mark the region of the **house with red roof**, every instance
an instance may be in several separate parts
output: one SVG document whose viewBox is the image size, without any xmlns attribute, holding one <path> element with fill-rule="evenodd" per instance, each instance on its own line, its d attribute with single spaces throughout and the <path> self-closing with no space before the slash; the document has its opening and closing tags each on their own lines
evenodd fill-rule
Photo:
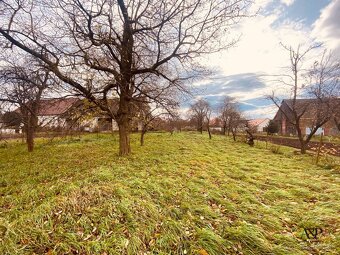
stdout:
<svg viewBox="0 0 340 255">
<path fill-rule="evenodd" d="M 266 132 L 265 128 L 266 128 L 269 123 L 270 119 L 268 118 L 261 118 L 259 119 L 254 119 L 248 120 L 248 125 L 256 132 Z"/>
<path fill-rule="evenodd" d="M 64 98 L 41 99 L 39 103 L 39 107 L 37 115 L 38 121 L 38 126 L 40 130 L 52 129 L 57 130 L 79 130 L 92 132 L 95 131 L 114 131 L 118 130 L 118 125 L 112 118 L 92 105 L 86 100 L 75 97 L 68 97 Z M 20 132 L 22 124 L 20 124 L 20 119 L 18 127 L 18 121 L 8 121 L 10 120 L 3 121 L 4 118 L 0 116 L 0 132 L 5 133 L 13 133 Z M 16 108 L 9 116 L 21 115 L 20 108 Z M 11 124 L 12 122 L 16 124 Z"/>
<path fill-rule="evenodd" d="M 79 129 L 85 131 L 114 131 L 118 130 L 118 126 L 114 119 L 109 116 L 101 111 L 96 107 L 88 106 L 88 101 L 74 97 L 68 97 L 70 98 L 47 99 L 43 99 L 40 101 L 40 105 L 38 113 L 38 119 L 39 125 L 43 127 L 54 128 L 58 128 Z"/>
<path fill-rule="evenodd" d="M 339 131 L 340 109 L 340 98 L 336 98 L 330 102 L 327 101 L 323 102 L 318 101 L 318 99 L 296 99 L 294 103 L 292 99 L 284 99 L 281 104 L 274 118 L 274 120 L 277 124 L 279 128 L 279 134 L 284 135 L 296 135 L 297 133 L 296 129 L 293 123 L 294 120 L 293 113 L 294 115 L 293 108 L 300 117 L 300 125 L 301 131 L 303 135 L 309 134 L 312 127 L 315 126 L 316 122 L 320 115 L 321 117 L 330 116 L 328 121 L 319 128 L 315 134 L 317 135 L 321 134 L 326 135 L 339 135 Z M 332 108 L 327 104 L 332 103 Z M 293 103 L 295 104 L 293 107 Z"/>
</svg>

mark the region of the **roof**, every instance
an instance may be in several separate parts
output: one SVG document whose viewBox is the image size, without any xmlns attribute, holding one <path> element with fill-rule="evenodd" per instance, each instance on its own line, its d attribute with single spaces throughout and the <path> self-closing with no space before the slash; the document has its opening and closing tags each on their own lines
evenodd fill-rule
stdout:
<svg viewBox="0 0 340 255">
<path fill-rule="evenodd" d="M 295 102 L 295 109 L 304 108 L 314 103 L 317 103 L 318 101 L 318 99 L 296 99 Z M 292 110 L 293 108 L 293 99 L 285 99 L 281 102 L 283 103 L 284 101 Z"/>
<path fill-rule="evenodd" d="M 318 99 L 296 99 L 295 104 L 295 109 L 298 114 L 303 114 L 304 119 L 305 118 L 313 118 L 317 111 L 325 112 L 325 113 L 329 110 L 328 103 L 331 102 L 331 104 L 335 107 L 339 107 L 340 102 L 340 98 L 335 98 L 337 99 L 330 99 L 333 101 L 327 101 L 322 102 Z M 285 103 L 291 109 L 289 110 L 293 110 L 293 100 L 291 99 L 284 99 L 281 104 Z"/>
<path fill-rule="evenodd" d="M 76 102 L 80 101 L 80 98 L 71 97 L 70 98 L 54 99 L 42 99 L 40 102 L 40 107 L 38 112 L 38 116 L 46 116 L 57 115 L 61 115 L 67 112 L 71 107 L 75 105 Z"/>
<path fill-rule="evenodd" d="M 298 115 L 302 114 L 302 118 L 307 119 L 315 118 L 314 117 L 317 112 L 324 114 L 327 114 L 330 110 L 328 105 L 330 102 L 332 110 L 338 109 L 340 106 L 340 98 L 333 98 L 328 101 L 322 102 L 318 99 L 296 99 L 295 104 L 295 111 L 296 111 Z M 284 111 L 284 113 L 289 115 L 293 113 L 293 99 L 284 99 L 281 104 L 274 118 L 274 120 L 279 120 L 281 111 Z M 282 106 L 286 105 L 286 107 Z"/>
<path fill-rule="evenodd" d="M 217 118 L 213 118 L 210 122 L 210 126 L 214 126 L 218 127 L 222 126 L 221 119 Z"/>
<path fill-rule="evenodd" d="M 260 125 L 261 124 L 266 121 L 268 121 L 271 119 L 267 118 L 264 118 L 260 119 L 256 119 L 248 120 L 248 124 L 251 126 L 255 127 Z"/>
</svg>

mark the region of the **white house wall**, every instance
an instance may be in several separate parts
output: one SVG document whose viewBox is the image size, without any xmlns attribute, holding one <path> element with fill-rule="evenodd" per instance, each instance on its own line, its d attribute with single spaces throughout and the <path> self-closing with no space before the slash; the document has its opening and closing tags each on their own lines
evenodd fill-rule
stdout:
<svg viewBox="0 0 340 255">
<path fill-rule="evenodd" d="M 262 122 L 262 123 L 257 126 L 257 131 L 260 132 L 264 132 L 264 128 L 269 124 L 269 119 Z"/>
<path fill-rule="evenodd" d="M 38 125 L 42 127 L 49 127 L 51 128 L 64 127 L 66 123 L 67 122 L 63 119 L 58 117 L 60 116 L 56 115 L 51 115 L 49 116 L 38 116 Z"/>
<path fill-rule="evenodd" d="M 119 129 L 117 122 L 113 119 L 112 120 L 112 131 L 118 131 Z"/>
<path fill-rule="evenodd" d="M 0 134 L 15 134 L 15 132 L 16 134 L 15 129 L 5 128 L 1 128 L 0 126 Z M 19 133 L 21 133 L 21 130 L 19 130 Z"/>
</svg>

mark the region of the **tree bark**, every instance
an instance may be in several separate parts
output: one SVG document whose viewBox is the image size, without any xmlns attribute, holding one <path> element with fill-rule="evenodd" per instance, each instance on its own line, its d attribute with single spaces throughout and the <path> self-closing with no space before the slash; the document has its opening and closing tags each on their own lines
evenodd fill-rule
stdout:
<svg viewBox="0 0 340 255">
<path fill-rule="evenodd" d="M 306 152 L 306 147 L 307 143 L 305 142 L 301 133 L 302 132 L 298 132 L 298 135 L 300 143 L 300 150 L 301 154 L 305 154 Z"/>
<path fill-rule="evenodd" d="M 208 128 L 209 139 L 212 139 L 212 137 L 209 125 L 208 124 L 207 130 Z"/>
<path fill-rule="evenodd" d="M 32 152 L 34 149 L 34 131 L 33 127 L 32 127 L 29 125 L 27 125 L 26 130 L 26 140 L 28 152 Z"/>
<path fill-rule="evenodd" d="M 301 145 L 301 150 L 300 148 L 301 154 L 305 154 L 306 152 L 306 147 L 307 147 L 305 142 L 302 142 Z"/>
<path fill-rule="evenodd" d="M 146 129 L 143 128 L 141 132 L 140 141 L 140 145 L 143 146 L 144 144 L 144 136 L 146 133 L 147 132 Z"/>
<path fill-rule="evenodd" d="M 26 119 L 25 132 L 26 130 L 26 140 L 28 152 L 32 152 L 34 149 L 34 142 L 35 132 L 37 124 L 37 118 L 31 115 L 31 113 L 25 113 L 27 114 Z"/>
<path fill-rule="evenodd" d="M 131 150 L 130 145 L 130 123 L 129 106 L 129 102 L 125 97 L 121 97 L 120 102 L 120 106 L 119 106 L 117 122 L 119 129 L 119 155 L 121 156 L 125 156 L 129 154 L 130 154 Z"/>
<path fill-rule="evenodd" d="M 130 154 L 131 150 L 130 145 L 130 128 L 129 121 L 127 120 L 123 120 L 118 123 L 119 129 L 119 155 L 121 156 L 125 156 L 129 154 Z"/>
<path fill-rule="evenodd" d="M 232 133 L 234 142 L 235 140 L 236 142 L 236 131 L 233 130 Z"/>
</svg>

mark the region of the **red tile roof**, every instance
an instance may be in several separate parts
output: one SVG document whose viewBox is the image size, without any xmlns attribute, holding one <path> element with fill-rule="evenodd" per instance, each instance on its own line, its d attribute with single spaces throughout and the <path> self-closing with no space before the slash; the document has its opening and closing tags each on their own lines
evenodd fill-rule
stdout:
<svg viewBox="0 0 340 255">
<path fill-rule="evenodd" d="M 40 102 L 40 108 L 38 112 L 38 116 L 39 116 L 60 115 L 65 113 L 80 100 L 79 98 L 71 97 L 70 98 L 54 99 L 42 99 Z"/>
<path fill-rule="evenodd" d="M 265 119 L 257 119 L 249 120 L 248 123 L 249 125 L 255 127 L 259 125 L 268 120 L 269 122 L 269 119 L 267 118 L 263 118 Z"/>
</svg>

